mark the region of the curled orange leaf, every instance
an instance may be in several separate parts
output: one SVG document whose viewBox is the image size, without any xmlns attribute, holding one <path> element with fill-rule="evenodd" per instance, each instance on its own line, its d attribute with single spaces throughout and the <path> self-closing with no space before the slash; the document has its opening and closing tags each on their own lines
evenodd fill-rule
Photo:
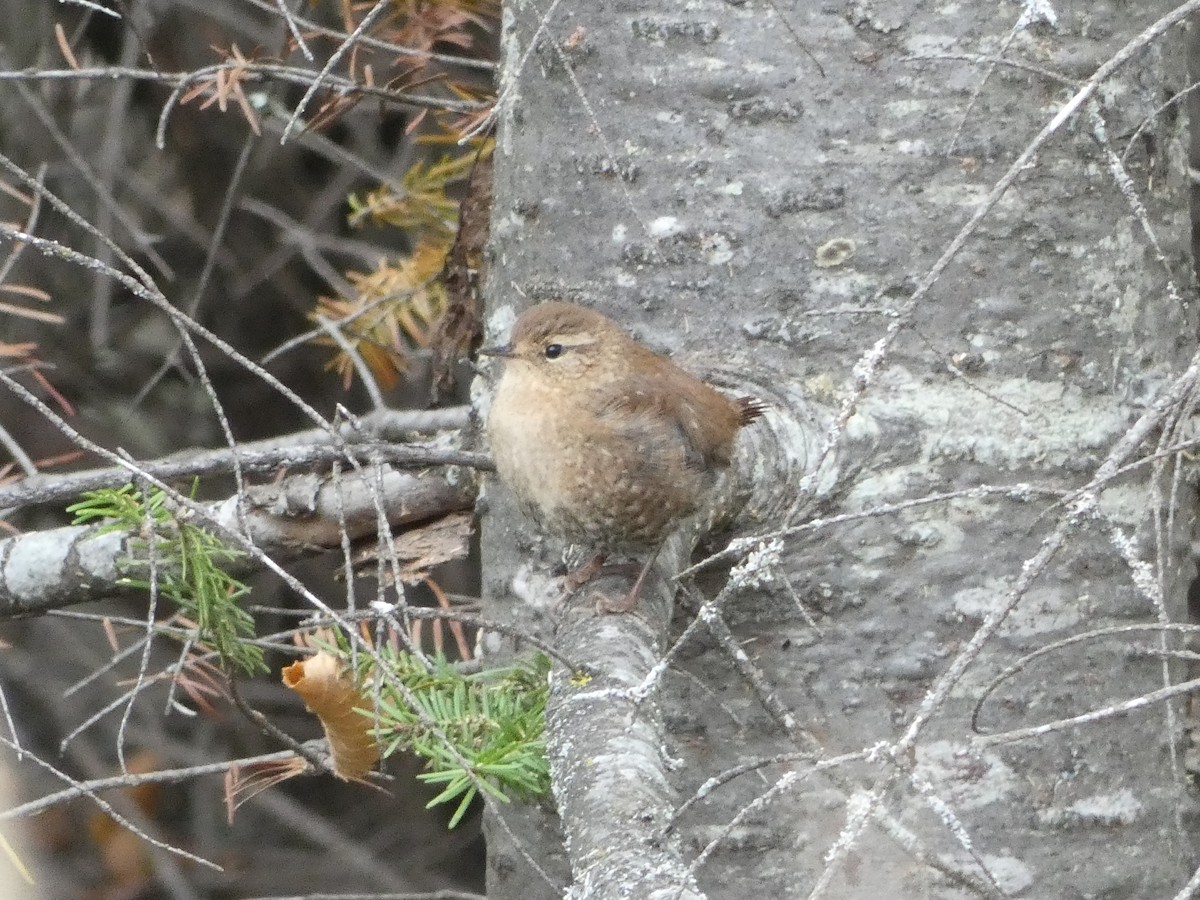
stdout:
<svg viewBox="0 0 1200 900">
<path fill-rule="evenodd" d="M 369 708 L 370 703 L 334 655 L 322 651 L 309 658 L 295 662 L 282 670 L 283 684 L 300 695 L 309 709 L 320 719 L 327 738 L 334 771 L 337 776 L 347 780 L 363 778 L 374 767 L 379 757 L 379 746 L 371 731 L 371 720 L 355 709 Z"/>
</svg>

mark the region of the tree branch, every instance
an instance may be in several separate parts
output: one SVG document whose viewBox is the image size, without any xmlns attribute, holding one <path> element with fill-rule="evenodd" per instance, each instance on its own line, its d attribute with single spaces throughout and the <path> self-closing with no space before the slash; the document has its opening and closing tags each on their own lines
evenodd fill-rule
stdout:
<svg viewBox="0 0 1200 900">
<path fill-rule="evenodd" d="M 351 539 L 375 533 L 378 523 L 373 494 L 377 491 L 391 527 L 400 527 L 473 506 L 476 489 L 475 479 L 459 471 L 416 474 L 397 471 L 385 465 L 377 478 L 374 466 L 340 476 L 336 481 L 329 475 L 299 474 L 274 484 L 250 487 L 241 499 L 236 496 L 205 505 L 216 527 L 245 532 L 252 542 L 269 555 L 294 556 L 341 546 L 343 526 Z M 118 583 L 122 575 L 117 564 L 131 554 L 130 536 L 114 532 L 98 536 L 96 526 L 68 526 L 0 540 L 0 619 L 28 615 L 131 591 Z"/>
<path fill-rule="evenodd" d="M 485 454 L 424 447 L 399 446 L 386 442 L 400 440 L 411 433 L 465 427 L 469 416 L 466 406 L 420 412 L 380 410 L 362 417 L 355 423 L 342 424 L 337 433 L 348 443 L 344 449 L 333 444 L 333 437 L 326 429 L 316 428 L 277 438 L 239 444 L 235 449 L 188 450 L 139 465 L 150 475 L 166 480 L 233 472 L 235 456 L 243 472 L 260 472 L 283 468 L 306 468 L 334 461 L 349 452 L 404 467 L 436 465 L 459 465 L 490 470 L 491 462 Z M 0 488 L 0 510 L 35 505 L 73 500 L 86 491 L 119 486 L 130 481 L 129 469 L 119 466 L 69 473 L 41 473 Z"/>
</svg>

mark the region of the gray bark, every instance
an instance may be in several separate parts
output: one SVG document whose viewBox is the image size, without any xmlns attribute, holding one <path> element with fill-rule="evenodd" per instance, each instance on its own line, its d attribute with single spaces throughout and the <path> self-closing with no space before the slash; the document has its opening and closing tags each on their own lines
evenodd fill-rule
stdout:
<svg viewBox="0 0 1200 900">
<path fill-rule="evenodd" d="M 715 598 L 629 724 L 628 747 L 592 727 L 609 709 L 551 717 L 550 734 L 574 897 L 675 896 L 681 884 L 713 898 L 918 896 L 1175 897 L 1195 868 L 1179 701 L 1008 742 L 981 740 L 970 729 L 977 702 L 984 732 L 1024 729 L 1150 693 L 1184 676 L 1162 659 L 1179 641 L 1159 625 L 1185 621 L 1195 500 L 1171 448 L 1194 404 L 1196 333 L 1180 104 L 1160 105 L 1185 84 L 1182 29 L 1174 27 L 1118 61 L 1059 128 L 1030 145 L 1085 81 L 1172 4 L 1058 3 L 1055 23 L 1022 18 L 1022 6 L 911 3 L 777 6 L 733 3 L 560 5 L 538 33 L 545 6 L 513 3 L 506 28 L 489 299 L 497 332 L 527 303 L 561 296 L 602 309 L 686 364 L 764 393 L 806 448 L 787 472 L 777 427 L 741 452 L 749 484 L 788 490 L 785 500 L 745 510 L 739 533 L 765 536 L 790 523 L 778 561 L 758 545 L 764 568 L 732 585 L 710 570 L 690 595 Z M 600 688 L 556 676 L 556 701 L 569 710 L 574 690 L 619 704 L 693 619 L 697 605 L 632 622 L 591 622 L 574 606 L 555 625 L 552 566 L 558 551 L 495 490 L 484 530 L 485 591 L 493 608 L 580 650 L 618 635 L 625 649 L 599 652 Z M 491 828 L 492 898 L 558 896 L 567 886 L 552 831 Z M 617 774 L 607 808 L 578 773 L 591 764 Z M 755 758 L 787 758 L 715 785 L 709 780 Z M 1055 645 L 1065 638 L 1124 624 L 1145 630 Z M 996 675 L 1035 650 L 1046 652 L 987 694 Z M 691 799 L 667 837 L 661 811 Z M 652 784 L 638 809 L 621 790 Z M 1160 452 L 1117 478 L 1120 466 Z"/>
</svg>

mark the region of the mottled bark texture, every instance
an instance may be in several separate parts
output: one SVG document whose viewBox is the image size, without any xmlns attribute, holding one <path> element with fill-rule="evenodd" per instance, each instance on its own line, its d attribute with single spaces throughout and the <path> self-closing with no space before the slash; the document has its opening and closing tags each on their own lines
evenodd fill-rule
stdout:
<svg viewBox="0 0 1200 900">
<path fill-rule="evenodd" d="M 786 474 L 762 465 L 753 477 L 789 492 L 810 527 L 786 537 L 780 560 L 720 604 L 741 656 L 720 645 L 721 622 L 693 629 L 658 686 L 627 717 L 627 746 L 609 731 L 592 746 L 603 690 L 618 705 L 724 582 L 710 572 L 666 628 L 666 613 L 631 622 L 564 615 L 559 638 L 576 649 L 622 630 L 629 647 L 589 655 L 599 680 L 575 685 L 559 672 L 550 734 L 559 777 L 583 772 L 589 760 L 621 779 L 607 808 L 582 776 L 558 781 L 576 897 L 675 896 L 683 883 L 712 898 L 1002 896 L 1141 898 L 1176 896 L 1195 868 L 1193 800 L 1180 752 L 1184 707 L 1164 705 L 1007 744 L 979 746 L 970 718 L 991 679 L 1023 655 L 1100 627 L 1185 621 L 1195 497 L 1171 453 L 1109 479 L 1120 465 L 1171 447 L 1193 402 L 1188 366 L 1197 344 L 1181 104 L 1161 105 L 1185 85 L 1185 29 L 1177 24 L 1128 57 L 1026 161 L 1020 155 L 1088 78 L 1173 5 L 1168 3 L 949 4 L 945 3 L 586 2 L 552 5 L 515 0 L 508 6 L 488 300 L 496 332 L 525 304 L 560 296 L 601 309 L 698 372 L 717 370 L 786 407 L 791 396 L 832 411 L 814 434 L 836 447 L 822 479 L 801 480 L 813 457 Z M 1075 642 L 1045 653 L 989 694 L 978 724 L 989 733 L 1050 722 L 1152 691 L 1183 675 L 1160 658 L 1179 641 L 1150 630 Z M 557 554 L 495 489 L 483 533 L 489 615 L 509 615 L 549 634 L 554 628 L 552 563 Z M 491 898 L 559 897 L 568 884 L 551 828 L 525 832 L 491 827 Z M 826 757 L 875 749 L 817 773 L 801 759 L 762 768 L 705 791 L 658 844 L 662 804 L 681 804 L 712 777 L 755 758 L 806 751 Z M 943 269 L 934 266 L 1007 173 L 1016 176 Z M 786 501 L 738 526 L 757 535 L 784 525 Z M 649 828 L 623 787 L 644 788 Z M 1143 416 L 1136 441 L 1120 439 Z M 1174 403 L 1153 403 L 1172 384 Z"/>
</svg>

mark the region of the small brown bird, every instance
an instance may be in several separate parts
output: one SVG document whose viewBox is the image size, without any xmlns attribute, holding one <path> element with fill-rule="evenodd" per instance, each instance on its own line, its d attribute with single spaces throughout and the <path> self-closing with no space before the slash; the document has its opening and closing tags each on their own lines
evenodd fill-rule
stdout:
<svg viewBox="0 0 1200 900">
<path fill-rule="evenodd" d="M 498 474 L 514 493 L 524 511 L 549 532 L 598 550 L 596 558 L 572 576 L 575 587 L 595 575 L 609 553 L 652 552 L 628 597 L 619 605 L 601 603 L 603 611 L 616 612 L 632 609 L 658 549 L 681 518 L 695 511 L 720 470 L 729 466 L 738 429 L 762 414 L 761 404 L 749 398 L 729 398 L 641 344 L 603 314 L 572 304 L 552 301 L 529 308 L 516 320 L 509 344 L 479 351 L 507 360 L 489 412 L 488 432 Z"/>
</svg>

